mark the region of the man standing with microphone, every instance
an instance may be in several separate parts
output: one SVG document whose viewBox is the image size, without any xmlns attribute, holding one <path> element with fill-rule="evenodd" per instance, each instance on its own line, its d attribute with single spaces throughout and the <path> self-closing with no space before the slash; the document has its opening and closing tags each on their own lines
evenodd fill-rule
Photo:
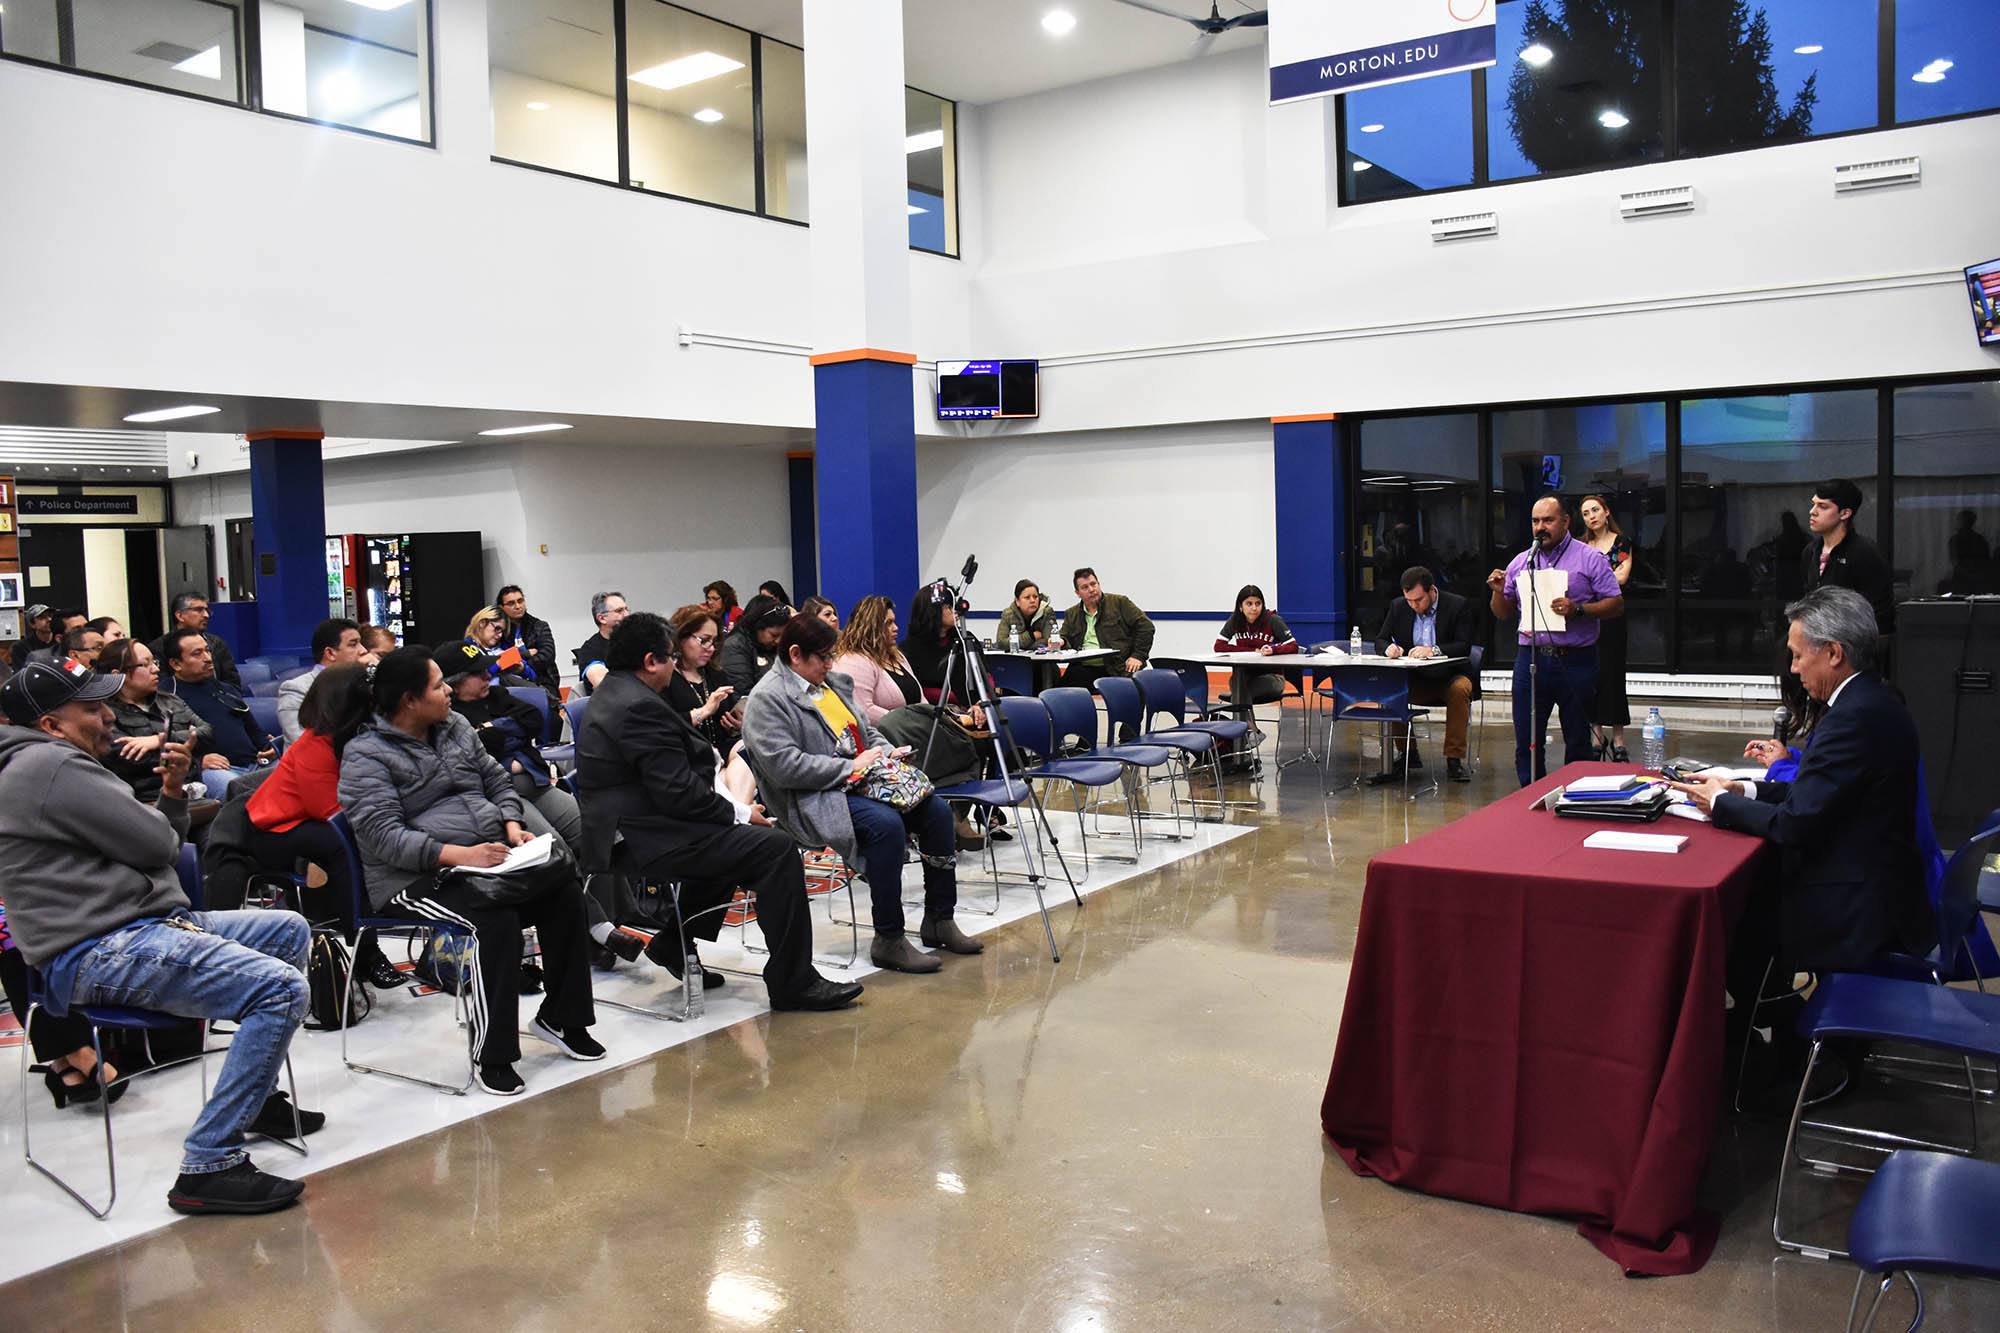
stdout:
<svg viewBox="0 0 2000 1333">
<path fill-rule="evenodd" d="M 1537 500 L 1531 511 L 1533 543 L 1503 570 L 1494 569 L 1487 579 L 1492 614 L 1502 622 L 1519 609 L 1520 617 L 1512 690 L 1517 774 L 1523 787 L 1547 772 L 1541 745 L 1551 710 L 1560 706 L 1566 764 L 1592 757 L 1590 710 L 1595 691 L 1597 622 L 1624 614 L 1623 595 L 1606 556 L 1570 535 L 1570 516 L 1562 500 L 1552 494 Z M 1566 576 L 1563 591 L 1547 609 L 1561 619 L 1561 629 L 1535 605 L 1520 606 L 1519 575 L 1530 569 Z"/>
</svg>

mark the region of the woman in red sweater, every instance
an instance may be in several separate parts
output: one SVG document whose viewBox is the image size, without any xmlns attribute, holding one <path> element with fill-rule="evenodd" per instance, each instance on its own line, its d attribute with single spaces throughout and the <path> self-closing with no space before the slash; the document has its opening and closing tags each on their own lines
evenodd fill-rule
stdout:
<svg viewBox="0 0 2000 1333">
<path fill-rule="evenodd" d="M 1277 612 L 1269 610 L 1260 587 L 1246 584 L 1236 595 L 1235 610 L 1215 641 L 1214 653 L 1243 653 L 1269 657 L 1299 653 L 1299 644 Z M 1288 674 L 1277 670 L 1236 670 L 1232 671 L 1231 702 L 1253 726 L 1245 741 L 1245 750 L 1253 750 L 1261 738 L 1251 706 L 1281 700 L 1284 692 L 1283 678 Z"/>
<path fill-rule="evenodd" d="M 289 873 L 301 859 L 320 867 L 326 879 L 325 885 L 304 890 L 301 910 L 310 922 L 344 918 L 350 910 L 355 888 L 347 852 L 328 822 L 341 811 L 337 789 L 341 751 L 373 713 L 368 666 L 346 663 L 320 670 L 299 709 L 300 737 L 286 748 L 273 772 L 251 796 L 247 808 L 251 829 L 246 848 L 261 865 Z M 392 988 L 405 980 L 378 950 L 370 949 L 370 957 L 357 959 L 356 971 L 378 987 Z"/>
</svg>

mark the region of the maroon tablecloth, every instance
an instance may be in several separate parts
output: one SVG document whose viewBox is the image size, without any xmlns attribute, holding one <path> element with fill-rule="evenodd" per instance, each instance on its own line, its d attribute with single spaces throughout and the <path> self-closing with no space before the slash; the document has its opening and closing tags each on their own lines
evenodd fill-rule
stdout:
<svg viewBox="0 0 2000 1333">
<path fill-rule="evenodd" d="M 1322 1112 L 1322 1128 L 1353 1171 L 1419 1190 L 1518 1211 L 1577 1217 L 1580 1232 L 1634 1276 L 1691 1273 L 1706 1263 L 1719 1221 L 1694 1203 L 1718 1115 L 1724 1056 L 1724 964 L 1727 940 L 1750 884 L 1769 866 L 1763 841 L 1673 817 L 1648 826 L 1563 818 L 1528 807 L 1552 786 L 1581 774 L 1634 771 L 1631 765 L 1579 764 L 1370 862 L 1348 994 Z M 1677 855 L 1594 850 L 1580 844 L 1603 827 L 1687 835 Z"/>
</svg>

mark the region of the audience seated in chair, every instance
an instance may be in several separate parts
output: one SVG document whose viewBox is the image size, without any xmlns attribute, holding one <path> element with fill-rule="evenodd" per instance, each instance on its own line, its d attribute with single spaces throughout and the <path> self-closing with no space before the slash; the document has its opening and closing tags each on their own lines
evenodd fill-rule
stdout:
<svg viewBox="0 0 2000 1333">
<path fill-rule="evenodd" d="M 276 697 L 281 733 L 288 744 L 299 740 L 302 728 L 299 717 L 301 706 L 319 673 L 332 666 L 344 663 L 362 663 L 371 655 L 362 643 L 361 629 L 354 621 L 344 618 L 328 618 L 315 627 L 310 643 L 313 665 L 310 671 L 290 677 L 279 684 Z"/>
<path fill-rule="evenodd" d="M 192 910 L 175 868 L 187 827 L 185 782 L 190 754 L 181 741 L 163 746 L 159 807 L 142 805 L 99 761 L 111 748 L 110 699 L 122 685 L 120 677 L 35 664 L 0 687 L 0 701 L 12 726 L 0 728 L 0 880 L 5 886 L 9 930 L 26 963 L 42 972 L 47 1010 L 61 1017 L 82 1006 L 133 1006 L 193 1018 L 228 1018 L 238 1025 L 212 1093 L 185 1142 L 181 1173 L 168 1195 L 169 1207 L 184 1213 L 261 1213 L 285 1207 L 303 1193 L 304 1184 L 259 1172 L 244 1151 L 245 1133 L 290 1137 L 295 1131 L 293 1107 L 275 1086 L 290 1040 L 307 1012 L 304 966 L 310 933 L 303 918 L 288 912 L 204 912 Z M 300 1110 L 296 1129 L 315 1132 L 325 1117 Z"/>
<path fill-rule="evenodd" d="M 1130 598 L 1104 592 L 1094 570 L 1086 566 L 1073 572 L 1073 586 L 1080 600 L 1065 613 L 1061 628 L 1062 647 L 1073 649 L 1109 649 L 1110 657 L 1073 662 L 1062 677 L 1064 685 L 1088 687 L 1103 676 L 1112 674 L 1129 676 L 1139 670 L 1150 655 L 1155 632 L 1153 623 Z"/>
<path fill-rule="evenodd" d="M 240 690 L 217 678 L 205 635 L 193 629 L 180 629 L 167 634 L 168 656 L 163 660 L 175 679 L 175 694 L 209 725 L 214 737 L 214 751 L 203 756 L 202 773 L 216 775 L 215 788 L 223 789 L 235 778 L 256 772 L 276 759 L 275 743 L 255 721 Z"/>
<path fill-rule="evenodd" d="M 739 707 L 775 661 L 776 645 L 785 625 L 793 613 L 788 605 L 760 593 L 746 605 L 718 649 L 717 664 L 734 692 Z"/>
<path fill-rule="evenodd" d="M 1373 651 L 1391 658 L 1468 657 L 1475 631 L 1473 606 L 1466 598 L 1437 588 L 1430 570 L 1416 565 L 1402 573 L 1402 597 L 1388 605 Z M 1443 705 L 1447 713 L 1444 746 L 1448 778 L 1455 782 L 1469 783 L 1467 740 L 1475 685 L 1467 662 L 1412 670 L 1409 681 L 1409 701 L 1416 705 Z M 1396 728 L 1396 760 L 1400 762 L 1409 727 Z"/>
<path fill-rule="evenodd" d="M 607 670 L 604 660 L 610 634 L 628 613 L 628 606 L 622 594 L 614 591 L 596 593 L 591 600 L 591 613 L 597 631 L 571 654 L 578 674 L 578 689 L 586 696 L 590 695 Z"/>
<path fill-rule="evenodd" d="M 382 915 L 450 923 L 473 933 L 471 1036 L 477 1080 L 490 1093 L 515 1096 L 526 1088 L 514 1066 L 521 1056 L 517 1028 L 522 928 L 534 927 L 541 945 L 546 994 L 532 1032 L 574 1060 L 601 1060 L 606 1052 L 588 1033 L 594 1018 L 588 960 L 586 910 L 575 861 L 559 840 L 542 866 L 503 875 L 486 875 L 532 836 L 523 821 L 523 806 L 507 775 L 483 748 L 469 723 L 451 709 L 451 694 L 429 650 L 406 645 L 377 664 L 372 687 L 375 717 L 349 742 L 341 758 L 338 796 L 361 853 L 371 908 Z"/>
<path fill-rule="evenodd" d="M 102 672 L 123 676 L 120 691 L 108 699 L 113 716 L 111 749 L 102 763 L 129 786 L 141 802 L 154 803 L 160 791 L 159 759 L 165 739 L 192 744 L 193 762 L 200 768 L 215 751 L 214 731 L 179 696 L 159 690 L 160 668 L 147 644 L 128 638 L 113 641 L 100 652 Z"/>
<path fill-rule="evenodd" d="M 682 711 L 701 734 L 719 752 L 727 756 L 741 738 L 741 699 L 716 662 L 722 632 L 714 615 L 704 604 L 690 604 L 679 609 L 672 618 L 671 626 L 677 670 L 664 691 L 668 704 Z"/>
<path fill-rule="evenodd" d="M 198 592 L 184 591 L 175 596 L 171 605 L 172 623 L 164 634 L 150 645 L 157 661 L 170 663 L 169 641 L 177 631 L 192 629 L 201 632 L 213 664 L 214 675 L 239 691 L 244 687 L 230 646 L 218 636 L 208 632 L 210 610 L 207 598 Z"/>
<path fill-rule="evenodd" d="M 494 603 L 503 615 L 502 641 L 518 650 L 524 661 L 532 670 L 534 679 L 549 696 L 552 708 L 561 702 L 560 667 L 552 630 L 547 622 L 529 614 L 522 587 L 510 584 L 501 588 Z"/>
</svg>

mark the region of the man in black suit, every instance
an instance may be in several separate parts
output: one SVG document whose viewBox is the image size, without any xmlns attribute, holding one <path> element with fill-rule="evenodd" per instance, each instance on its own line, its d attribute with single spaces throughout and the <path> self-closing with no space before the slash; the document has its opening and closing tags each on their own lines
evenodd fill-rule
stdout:
<svg viewBox="0 0 2000 1333">
<path fill-rule="evenodd" d="M 1864 596 L 1848 588 L 1820 587 L 1786 608 L 1792 666 L 1811 696 L 1827 705 L 1791 782 L 1729 782 L 1713 779 L 1678 785 L 1723 828 L 1754 833 L 1780 846 L 1779 882 L 1754 892 L 1731 950 L 1731 991 L 1741 1007 L 1756 993 L 1767 960 L 1777 959 L 1774 974 L 1789 977 L 1795 969 L 1823 971 L 1855 968 L 1885 949 L 1924 955 L 1936 945 L 1936 930 L 1915 839 L 1919 743 L 1913 721 L 1900 698 L 1874 670 L 1878 633 L 1875 616 Z"/>
<path fill-rule="evenodd" d="M 791 838 L 773 826 L 759 805 L 743 805 L 717 788 L 718 754 L 688 720 L 660 695 L 675 673 L 670 627 L 659 615 L 644 612 L 626 615 L 608 637 L 604 675 L 592 694 L 576 744 L 576 778 L 581 805 L 586 869 L 612 868 L 615 844 L 623 839 L 625 864 L 637 875 L 682 881 L 682 909 L 688 916 L 726 903 L 737 885 L 755 892 L 757 919 L 770 950 L 763 974 L 773 1009 L 834 1009 L 848 1004 L 863 991 L 859 983 L 834 983 L 820 976 L 811 965 L 812 940 L 802 865 Z M 647 955 L 681 977 L 685 966 L 674 930 L 663 930 Z M 694 924 L 710 938 L 719 930 L 721 913 L 711 912 Z M 722 978 L 703 969 L 702 985 L 719 985 Z"/>
<path fill-rule="evenodd" d="M 1855 517 L 1864 500 L 1861 490 L 1851 479 L 1833 479 L 1816 485 L 1808 516 L 1808 527 L 1818 540 L 1808 544 L 1801 558 L 1802 585 L 1807 592 L 1823 586 L 1849 588 L 1862 595 L 1871 606 L 1878 625 L 1880 639 L 1874 669 L 1885 677 L 1891 675 L 1890 649 L 1896 629 L 1896 613 L 1892 571 L 1874 544 L 1854 530 Z"/>
<path fill-rule="evenodd" d="M 1413 565 L 1401 577 L 1402 598 L 1390 604 L 1375 643 L 1375 652 L 1390 657 L 1467 657 L 1472 644 L 1473 614 L 1470 602 L 1459 595 L 1437 589 L 1430 569 Z M 1449 780 L 1463 784 L 1471 780 L 1466 764 L 1470 712 L 1475 692 L 1469 661 L 1411 672 L 1409 701 L 1413 704 L 1444 705 L 1446 712 L 1445 756 Z M 1400 774 L 1384 774 L 1371 778 L 1371 782 L 1400 781 Z M 1399 753 L 1408 731 L 1406 726 L 1397 740 Z"/>
</svg>

